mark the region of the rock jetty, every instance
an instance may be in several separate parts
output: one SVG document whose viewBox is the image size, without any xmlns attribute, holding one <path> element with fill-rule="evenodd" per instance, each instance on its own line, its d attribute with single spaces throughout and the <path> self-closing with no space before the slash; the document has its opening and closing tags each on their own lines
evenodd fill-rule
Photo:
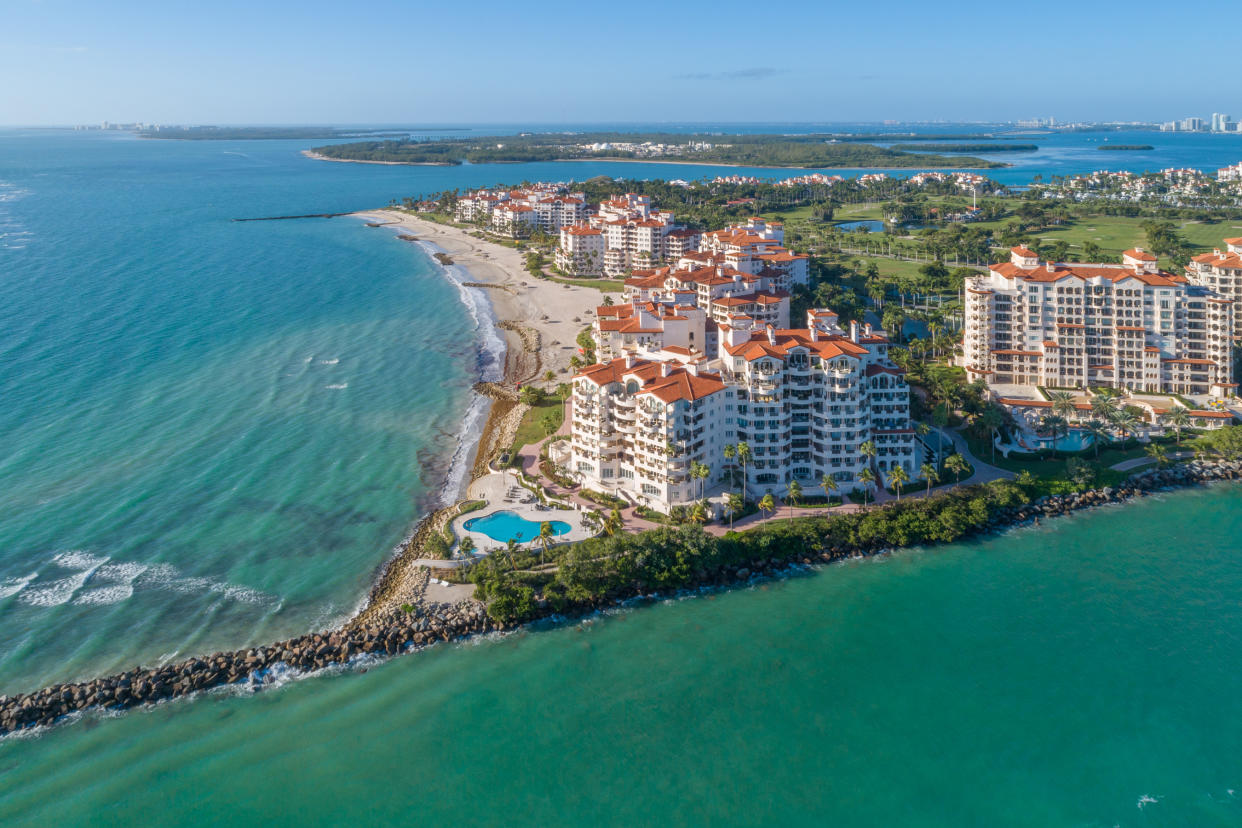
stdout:
<svg viewBox="0 0 1242 828">
<path fill-rule="evenodd" d="M 117 675 L 85 682 L 57 684 L 32 693 L 0 697 L 0 734 L 31 727 L 52 725 L 67 716 L 91 709 L 124 710 L 230 684 L 260 690 L 281 666 L 297 671 L 312 671 L 343 664 L 362 654 L 393 655 L 478 634 L 512 628 L 491 620 L 481 602 L 468 601 L 456 604 L 427 604 L 399 609 L 369 607 L 339 630 L 308 634 L 265 646 L 214 654 L 156 668 L 137 668 Z M 1119 503 L 1144 495 L 1221 480 L 1242 478 L 1242 460 L 1224 461 L 1193 460 L 1173 467 L 1139 472 L 1118 485 L 1074 494 L 1046 496 L 1026 504 L 998 510 L 981 531 L 993 532 L 1093 507 Z M 744 582 L 758 577 L 778 575 L 792 564 L 823 563 L 885 551 L 843 546 L 834 546 L 807 555 L 799 561 L 759 560 L 718 573 L 698 573 L 699 587 Z"/>
<path fill-rule="evenodd" d="M 116 675 L 78 683 L 56 684 L 32 693 L 0 697 L 0 733 L 53 724 L 71 714 L 92 709 L 122 710 L 167 700 L 226 685 L 237 685 L 257 691 L 273 679 L 277 667 L 307 672 L 345 663 L 362 654 L 393 655 L 468 636 L 504 629 L 489 618 L 482 603 L 469 601 L 456 604 L 431 604 L 394 611 L 361 625 L 350 625 L 342 629 L 299 636 L 269 645 L 213 654 L 155 668 L 135 668 Z"/>
</svg>

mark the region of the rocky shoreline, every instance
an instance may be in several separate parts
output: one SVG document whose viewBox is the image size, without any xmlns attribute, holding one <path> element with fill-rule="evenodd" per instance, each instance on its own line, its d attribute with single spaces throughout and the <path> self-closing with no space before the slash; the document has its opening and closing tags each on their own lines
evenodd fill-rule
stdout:
<svg viewBox="0 0 1242 828">
<path fill-rule="evenodd" d="M 297 671 L 312 671 L 348 662 L 364 654 L 389 656 L 474 635 L 513 628 L 490 619 L 483 604 L 475 601 L 390 608 L 398 589 L 418 590 L 411 573 L 394 573 L 391 565 L 374 589 L 366 610 L 338 630 L 303 635 L 265 646 L 218 653 L 156 668 L 136 668 L 116 675 L 85 682 L 57 684 L 31 693 L 0 697 L 0 734 L 57 723 L 66 717 L 92 709 L 122 710 L 167 700 L 226 685 L 237 685 L 257 691 L 273 680 L 272 672 L 281 666 Z M 1120 503 L 1149 494 L 1242 476 L 1242 461 L 1191 461 L 1165 469 L 1152 469 L 1135 474 L 1119 485 L 1075 494 L 1044 497 L 1027 504 L 998 510 L 979 533 L 991 533 L 1098 506 Z M 776 576 L 791 563 L 810 565 L 883 552 L 887 550 L 834 546 L 793 561 L 759 560 L 718 573 L 702 573 L 698 587 L 747 582 L 758 576 Z M 429 515 L 418 531 L 434 531 L 438 522 Z M 422 586 L 426 586 L 426 570 L 421 570 Z"/>
</svg>

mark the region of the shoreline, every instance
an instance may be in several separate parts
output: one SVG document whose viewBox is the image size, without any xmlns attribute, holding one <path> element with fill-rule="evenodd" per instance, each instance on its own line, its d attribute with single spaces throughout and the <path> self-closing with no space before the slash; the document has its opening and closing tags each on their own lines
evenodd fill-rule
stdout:
<svg viewBox="0 0 1242 828">
<path fill-rule="evenodd" d="M 522 628 L 558 616 L 546 607 L 536 618 L 520 623 L 499 623 L 489 617 L 483 604 L 474 600 L 453 604 L 425 604 L 363 616 L 334 631 L 310 633 L 273 644 L 195 658 L 157 668 L 139 668 L 91 681 L 53 685 L 34 692 L 0 697 L 0 736 L 70 721 L 91 710 L 119 711 L 154 704 L 208 690 L 232 687 L 253 692 L 281 682 L 290 669 L 304 676 L 335 665 L 349 665 L 362 655 L 393 656 L 445 642 Z M 1190 461 L 1173 467 L 1136 472 L 1119 485 L 1068 495 L 1049 495 L 1018 505 L 1000 508 L 956 541 L 986 536 L 1099 507 L 1136 502 L 1149 495 L 1242 478 L 1242 460 Z M 655 595 L 633 590 L 569 610 L 564 617 L 577 618 L 611 607 L 701 590 L 749 585 L 757 579 L 782 577 L 818 565 L 885 554 L 899 547 L 834 545 L 826 540 L 823 546 L 807 549 L 786 559 L 766 558 L 725 566 L 716 571 L 698 573 L 684 586 Z M 878 509 L 900 508 L 898 504 L 886 504 Z M 423 569 L 423 589 L 430 573 Z"/>
<path fill-rule="evenodd" d="M 543 372 L 568 369 L 570 357 L 577 351 L 574 339 L 604 297 L 598 290 L 537 279 L 526 272 L 520 251 L 473 237 L 463 230 L 440 224 L 395 208 L 347 214 L 366 222 L 366 226 L 397 230 L 399 239 L 419 245 L 440 270 L 440 275 L 458 288 L 462 302 L 476 323 L 476 342 L 486 357 L 489 335 L 502 344 L 497 365 L 484 363 L 463 416 L 463 429 L 439 498 L 440 506 L 417 520 L 409 534 L 377 569 L 371 587 L 356 611 L 340 625 L 342 629 L 367 625 L 406 605 L 416 605 L 423 599 L 427 578 L 426 568 L 418 564 L 424 544 L 434 531 L 442 531 L 456 514 L 456 506 L 466 495 L 471 483 L 490 472 L 490 462 L 511 444 L 527 407 L 518 401 L 517 385 L 542 381 Z"/>
<path fill-rule="evenodd" d="M 796 166 L 772 166 L 734 163 L 647 159 L 635 158 L 595 157 L 555 159 L 544 162 L 510 161 L 506 162 L 492 162 L 472 166 L 507 165 L 529 163 L 575 163 L 590 162 L 613 163 L 635 163 L 753 169 L 807 171 L 838 170 L 871 170 L 889 172 L 909 171 L 913 174 L 930 170 L 981 170 L 1009 168 L 1013 164 L 998 162 L 993 166 L 983 166 L 940 167 L 934 166 L 878 167 L 837 166 L 816 167 Z M 323 161 L 394 166 L 416 166 L 449 167 L 462 165 L 443 162 L 388 161 L 335 158 L 316 153 L 309 149 L 300 151 L 302 155 L 310 159 Z"/>
</svg>

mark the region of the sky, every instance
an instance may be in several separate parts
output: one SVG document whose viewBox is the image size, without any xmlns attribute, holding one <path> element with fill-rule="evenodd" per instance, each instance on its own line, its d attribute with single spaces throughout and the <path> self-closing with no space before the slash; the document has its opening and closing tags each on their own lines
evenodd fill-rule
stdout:
<svg viewBox="0 0 1242 828">
<path fill-rule="evenodd" d="M 1216 0 L 1103 2 L 954 2 L 704 2 L 700 0 L 612 3 L 493 0 L 454 2 L 228 0 L 143 2 L 132 0 L 0 0 L 0 125 L 41 125 L 136 121 L 179 124 L 395 124 L 920 121 L 987 121 L 1052 116 L 1060 120 L 1166 120 L 1221 111 L 1242 118 L 1242 86 L 1229 26 L 1237 7 Z"/>
</svg>

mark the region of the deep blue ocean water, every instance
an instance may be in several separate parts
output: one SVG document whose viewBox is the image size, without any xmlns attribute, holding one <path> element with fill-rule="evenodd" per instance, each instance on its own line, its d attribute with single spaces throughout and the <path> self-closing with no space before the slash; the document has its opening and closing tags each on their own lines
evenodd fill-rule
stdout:
<svg viewBox="0 0 1242 828">
<path fill-rule="evenodd" d="M 0 819 L 13 824 L 141 822 L 162 807 L 194 808 L 199 823 L 267 824 L 390 821 L 418 813 L 443 822 L 534 824 L 599 822 L 873 824 L 1237 824 L 1238 765 L 1239 509 L 1237 490 L 1227 487 L 1059 522 L 1048 528 L 863 566 L 837 567 L 788 585 L 675 604 L 578 628 L 453 648 L 388 664 L 363 676 L 311 678 L 250 700 L 224 694 L 0 742 Z M 0 130 L 0 693 L 297 633 L 349 615 L 382 562 L 450 479 L 472 384 L 480 373 L 478 297 L 462 293 L 421 248 L 352 218 L 236 223 L 234 217 L 349 211 L 450 187 L 599 175 L 688 178 L 761 171 L 643 164 L 549 164 L 437 168 L 336 164 L 305 159 L 301 142 L 164 142 L 112 133 Z M 1036 137 L 1044 157 L 993 174 L 1009 183 L 1103 167 L 1138 169 L 1136 156 L 1094 151 L 1091 135 Z M 1215 167 L 1242 159 L 1242 137 L 1139 133 L 1110 140 L 1158 145 L 1152 165 Z"/>
</svg>

